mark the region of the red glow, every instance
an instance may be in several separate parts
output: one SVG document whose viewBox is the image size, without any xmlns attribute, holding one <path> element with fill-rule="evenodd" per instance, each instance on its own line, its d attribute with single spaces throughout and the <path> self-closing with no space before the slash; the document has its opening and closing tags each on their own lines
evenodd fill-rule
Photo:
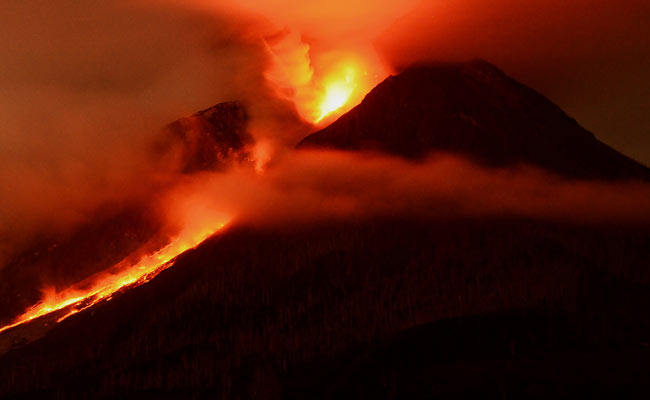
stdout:
<svg viewBox="0 0 650 400">
<path fill-rule="evenodd" d="M 128 258 L 112 267 L 107 271 L 99 273 L 78 284 L 57 293 L 52 287 L 44 290 L 42 300 L 33 306 L 9 324 L 0 328 L 0 332 L 10 329 L 54 312 L 69 308 L 69 312 L 58 319 L 57 323 L 104 300 L 110 300 L 115 293 L 125 288 L 137 287 L 147 282 L 172 265 L 177 257 L 186 251 L 195 247 L 224 227 L 228 222 L 218 222 L 208 227 L 200 229 L 184 230 L 164 247 L 156 252 L 142 256 L 135 262 Z"/>
<path fill-rule="evenodd" d="M 273 38 L 268 44 L 274 64 L 266 74 L 267 79 L 278 88 L 278 95 L 292 101 L 302 118 L 311 123 L 321 125 L 346 112 L 361 101 L 364 95 L 388 75 L 387 71 L 374 53 L 366 49 L 354 49 L 347 51 L 318 51 L 305 42 L 297 35 L 286 34 L 280 38 Z"/>
<path fill-rule="evenodd" d="M 350 65 L 337 72 L 336 74 L 332 74 L 324 83 L 325 89 L 318 107 L 319 115 L 315 121 L 317 124 L 330 114 L 344 107 L 357 88 L 357 76 L 358 72 L 354 66 Z"/>
</svg>

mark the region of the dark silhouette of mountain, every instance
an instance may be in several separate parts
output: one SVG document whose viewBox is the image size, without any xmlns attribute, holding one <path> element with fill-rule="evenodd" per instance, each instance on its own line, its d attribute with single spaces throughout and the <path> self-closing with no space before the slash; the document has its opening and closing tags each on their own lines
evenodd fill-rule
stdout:
<svg viewBox="0 0 650 400">
<path fill-rule="evenodd" d="M 224 102 L 197 113 L 191 116 L 180 119 L 172 123 L 165 128 L 165 134 L 157 145 L 164 151 L 177 145 L 181 150 L 179 165 L 182 172 L 189 173 L 204 170 L 213 170 L 227 167 L 231 162 L 246 160 L 245 146 L 252 141 L 247 129 L 248 123 L 248 116 L 243 105 L 238 102 Z"/>
<path fill-rule="evenodd" d="M 160 228 L 160 224 L 152 212 L 142 205 L 132 204 L 117 206 L 105 211 L 98 211 L 94 219 L 83 224 L 69 233 L 36 238 L 28 248 L 12 257 L 0 271 L 0 323 L 5 324 L 41 299 L 43 287 L 65 288 L 86 278 L 97 272 L 105 270 L 120 261 L 154 236 Z"/>
<path fill-rule="evenodd" d="M 359 105 L 327 127 L 306 137 L 298 144 L 298 148 L 321 147 L 349 150 L 376 150 L 419 160 L 435 150 L 462 154 L 484 164 L 502 166 L 520 163 L 529 163 L 572 178 L 634 179 L 650 179 L 650 170 L 599 141 L 544 96 L 510 78 L 494 66 L 484 61 L 477 60 L 465 63 L 416 66 L 388 78 L 371 91 Z"/>
<path fill-rule="evenodd" d="M 647 228 L 582 227 L 523 220 L 415 220 L 394 218 L 272 229 L 233 227 L 180 257 L 173 266 L 148 283 L 62 321 L 41 339 L 25 344 L 20 328 L 0 334 L 0 344 L 9 337 L 14 348 L 0 357 L 0 398 L 213 398 L 236 399 L 261 398 L 477 398 L 556 398 L 613 397 L 625 390 L 647 399 L 650 349 L 650 271 L 647 267 L 650 239 Z"/>
</svg>

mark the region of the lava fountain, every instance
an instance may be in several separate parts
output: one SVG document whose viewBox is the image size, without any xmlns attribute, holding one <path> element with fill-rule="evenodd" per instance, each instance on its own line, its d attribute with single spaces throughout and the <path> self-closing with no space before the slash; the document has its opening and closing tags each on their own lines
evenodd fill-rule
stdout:
<svg viewBox="0 0 650 400">
<path fill-rule="evenodd" d="M 360 102 L 365 94 L 388 75 L 387 69 L 375 54 L 364 49 L 323 51 L 315 48 L 294 33 L 283 31 L 278 34 L 268 38 L 266 44 L 272 63 L 266 74 L 266 78 L 276 90 L 277 96 L 291 101 L 302 118 L 306 121 L 315 125 L 324 124 L 341 115 Z"/>
<path fill-rule="evenodd" d="M 324 85 L 325 88 L 323 97 L 318 107 L 319 116 L 315 119 L 315 123 L 319 123 L 330 114 L 340 109 L 346 105 L 357 88 L 357 71 L 353 65 L 349 65 L 340 71 L 326 78 Z"/>
</svg>

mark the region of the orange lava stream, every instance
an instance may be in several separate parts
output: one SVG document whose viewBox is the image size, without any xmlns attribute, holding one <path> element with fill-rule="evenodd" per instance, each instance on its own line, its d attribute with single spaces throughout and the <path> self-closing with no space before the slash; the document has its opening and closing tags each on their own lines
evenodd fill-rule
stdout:
<svg viewBox="0 0 650 400">
<path fill-rule="evenodd" d="M 7 330 L 51 313 L 72 307 L 68 313 L 57 319 L 57 323 L 104 300 L 110 300 L 115 293 L 126 287 L 136 287 L 151 280 L 161 272 L 171 266 L 179 255 L 197 246 L 225 226 L 227 222 L 221 222 L 213 228 L 191 233 L 183 232 L 163 248 L 152 254 L 144 255 L 138 261 L 133 261 L 128 258 L 112 267 L 109 271 L 96 274 L 79 284 L 59 292 L 50 291 L 46 292 L 43 299 L 14 320 L 12 323 L 0 328 L 0 333 Z"/>
</svg>

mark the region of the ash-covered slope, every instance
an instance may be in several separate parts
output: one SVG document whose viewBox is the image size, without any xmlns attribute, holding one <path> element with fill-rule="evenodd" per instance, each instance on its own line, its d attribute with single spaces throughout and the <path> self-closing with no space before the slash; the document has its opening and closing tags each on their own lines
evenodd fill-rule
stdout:
<svg viewBox="0 0 650 400">
<path fill-rule="evenodd" d="M 599 141 L 544 96 L 510 78 L 494 66 L 484 61 L 477 60 L 465 63 L 413 67 L 387 79 L 370 92 L 361 104 L 324 129 L 305 138 L 298 144 L 298 148 L 323 147 L 350 150 L 373 149 L 410 158 L 421 158 L 434 151 L 443 151 L 463 154 L 488 165 L 510 165 L 520 163 L 529 163 L 569 177 L 580 178 L 629 179 L 650 179 L 650 170 Z"/>
</svg>

